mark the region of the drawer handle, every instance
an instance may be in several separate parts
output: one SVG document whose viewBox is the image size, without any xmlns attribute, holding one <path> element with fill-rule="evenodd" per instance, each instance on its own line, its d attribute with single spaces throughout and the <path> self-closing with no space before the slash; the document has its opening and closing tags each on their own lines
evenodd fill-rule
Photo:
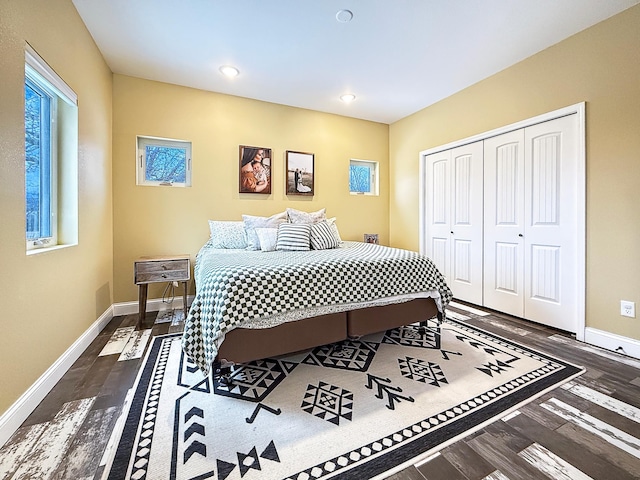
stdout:
<svg viewBox="0 0 640 480">
<path fill-rule="evenodd" d="M 162 264 L 162 268 L 163 270 L 167 270 L 168 267 L 166 266 L 168 265 Z"/>
<path fill-rule="evenodd" d="M 167 275 L 165 274 L 160 275 L 163 277 L 161 278 L 167 278 Z"/>
</svg>

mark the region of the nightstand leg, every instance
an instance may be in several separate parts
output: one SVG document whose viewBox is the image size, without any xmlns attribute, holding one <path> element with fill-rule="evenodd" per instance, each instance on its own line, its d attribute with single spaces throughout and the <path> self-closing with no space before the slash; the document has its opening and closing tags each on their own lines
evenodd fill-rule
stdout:
<svg viewBox="0 0 640 480">
<path fill-rule="evenodd" d="M 138 320 L 137 329 L 142 329 L 144 323 L 146 312 L 147 293 L 148 289 L 148 284 L 139 284 L 139 316 Z"/>
<path fill-rule="evenodd" d="M 187 302 L 187 280 L 181 283 L 183 283 L 183 302 L 184 320 L 186 321 L 188 309 Z"/>
</svg>

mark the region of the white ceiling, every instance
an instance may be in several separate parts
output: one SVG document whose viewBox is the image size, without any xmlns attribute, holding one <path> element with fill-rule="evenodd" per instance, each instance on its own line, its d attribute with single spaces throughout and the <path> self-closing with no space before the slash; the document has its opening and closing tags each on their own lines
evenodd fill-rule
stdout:
<svg viewBox="0 0 640 480">
<path fill-rule="evenodd" d="M 390 124 L 518 62 L 582 30 L 640 2 L 635 0 L 183 0 L 72 0 L 113 72 L 138 77 Z M 222 76 L 218 69 L 223 64 L 235 65 L 241 74 L 232 80 Z M 343 8 L 353 11 L 353 21 L 340 24 L 335 14 Z M 339 96 L 349 91 L 358 97 L 350 104 L 341 103 Z"/>
</svg>

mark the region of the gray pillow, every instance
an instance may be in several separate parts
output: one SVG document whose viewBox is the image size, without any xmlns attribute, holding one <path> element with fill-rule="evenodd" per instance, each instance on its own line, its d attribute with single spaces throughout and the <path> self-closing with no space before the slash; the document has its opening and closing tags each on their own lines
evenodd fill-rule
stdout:
<svg viewBox="0 0 640 480">
<path fill-rule="evenodd" d="M 306 212 L 298 210 L 291 208 L 287 208 L 286 211 L 288 217 L 288 221 L 295 224 L 304 223 L 316 223 L 326 219 L 326 210 L 327 209 L 323 208 L 315 212 Z"/>
</svg>

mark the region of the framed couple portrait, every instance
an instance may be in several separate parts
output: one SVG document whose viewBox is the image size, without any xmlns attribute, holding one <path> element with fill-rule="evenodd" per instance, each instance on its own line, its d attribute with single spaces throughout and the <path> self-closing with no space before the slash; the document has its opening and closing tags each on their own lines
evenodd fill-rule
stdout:
<svg viewBox="0 0 640 480">
<path fill-rule="evenodd" d="M 286 170 L 287 174 L 286 185 L 286 195 L 295 195 L 314 196 L 314 153 L 292 151 L 286 150 Z"/>
<path fill-rule="evenodd" d="M 369 234 L 365 233 L 364 236 L 364 243 L 380 244 L 379 243 L 379 238 L 378 234 Z"/>
<path fill-rule="evenodd" d="M 271 194 L 272 176 L 272 151 L 270 148 L 262 147 L 244 146 L 242 144 L 239 148 L 239 193 Z"/>
</svg>

